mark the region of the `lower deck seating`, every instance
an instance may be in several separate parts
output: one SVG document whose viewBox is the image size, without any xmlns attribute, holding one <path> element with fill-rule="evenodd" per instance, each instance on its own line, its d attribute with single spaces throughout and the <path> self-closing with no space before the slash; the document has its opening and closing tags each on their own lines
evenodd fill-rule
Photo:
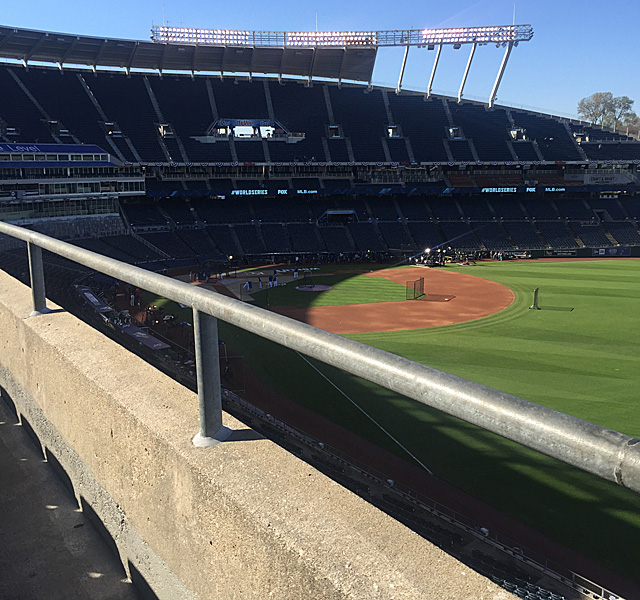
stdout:
<svg viewBox="0 0 640 600">
<path fill-rule="evenodd" d="M 267 252 L 270 253 L 288 253 L 292 252 L 292 248 L 286 228 L 283 224 L 263 224 L 260 228 Z"/>
<path fill-rule="evenodd" d="M 474 233 L 486 250 L 508 250 L 513 248 L 513 244 L 509 240 L 501 223 L 495 222 L 488 223 L 474 223 Z"/>
<path fill-rule="evenodd" d="M 345 253 L 352 252 L 354 248 L 349 239 L 347 229 L 343 226 L 325 226 L 318 229 L 328 252 L 333 253 Z"/>
<path fill-rule="evenodd" d="M 394 250 L 409 251 L 413 251 L 417 250 L 417 247 L 414 241 L 413 241 L 405 224 L 396 222 L 392 222 L 386 223 L 382 222 L 378 224 L 379 230 L 388 248 Z"/>
<path fill-rule="evenodd" d="M 243 254 L 242 249 L 238 244 L 229 225 L 211 225 L 206 227 L 207 234 L 226 257 L 237 256 Z"/>
<path fill-rule="evenodd" d="M 289 223 L 286 226 L 291 242 L 292 251 L 298 253 L 321 253 L 326 251 L 326 248 L 319 238 L 319 233 L 316 225 L 296 223 Z"/>
<path fill-rule="evenodd" d="M 614 245 L 612 241 L 608 238 L 604 229 L 599 224 L 591 224 L 585 225 L 579 222 L 570 222 L 569 226 L 572 231 L 582 242 L 586 247 L 606 247 Z"/>
<path fill-rule="evenodd" d="M 541 235 L 545 238 L 549 246 L 553 248 L 577 248 L 578 244 L 573 236 L 567 228 L 564 222 L 551 221 L 551 222 L 542 221 L 537 223 L 537 225 Z"/>
<path fill-rule="evenodd" d="M 523 250 L 530 250 L 545 249 L 545 244 L 534 229 L 532 224 L 527 221 L 511 221 L 509 222 L 503 222 L 504 227 L 511 240 L 515 243 L 517 248 Z"/>
<path fill-rule="evenodd" d="M 614 238 L 618 243 L 622 245 L 626 244 L 631 245 L 640 245 L 640 234 L 637 226 L 630 222 L 607 222 L 609 223 L 602 223 L 605 228 Z"/>
<path fill-rule="evenodd" d="M 130 235 L 118 235 L 101 238 L 103 242 L 116 249 L 119 249 L 134 257 L 135 262 L 143 262 L 160 260 L 164 257 L 160 253 L 150 248 Z"/>
<path fill-rule="evenodd" d="M 139 236 L 146 240 L 154 246 L 160 249 L 175 258 L 194 258 L 196 253 L 179 237 L 174 232 L 155 232 L 153 233 L 144 233 Z"/>
<path fill-rule="evenodd" d="M 377 231 L 373 223 L 361 223 L 353 222 L 348 224 L 348 228 L 355 243 L 358 250 L 365 252 L 374 251 L 372 252 L 385 251 L 388 249 L 383 240 Z"/>
</svg>

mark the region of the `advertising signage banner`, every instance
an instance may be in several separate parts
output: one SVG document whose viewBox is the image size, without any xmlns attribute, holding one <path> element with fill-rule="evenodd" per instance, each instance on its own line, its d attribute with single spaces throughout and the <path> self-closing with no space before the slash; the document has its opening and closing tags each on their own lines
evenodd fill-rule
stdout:
<svg viewBox="0 0 640 600">
<path fill-rule="evenodd" d="M 62 153 L 81 154 L 105 154 L 107 153 L 96 145 L 76 145 L 54 144 L 24 144 L 2 143 L 0 146 L 0 152 L 23 153 L 39 153 L 58 154 Z"/>
<path fill-rule="evenodd" d="M 254 128 L 274 126 L 274 122 L 267 119 L 218 119 L 215 124 L 216 128 L 223 127 L 256 127 Z"/>
<path fill-rule="evenodd" d="M 545 250 L 545 256 L 550 257 L 577 257 L 577 249 L 567 249 L 565 250 Z"/>
<path fill-rule="evenodd" d="M 630 248 L 626 247 L 622 248 L 596 248 L 592 249 L 592 255 L 596 257 L 612 257 L 631 256 Z"/>
</svg>

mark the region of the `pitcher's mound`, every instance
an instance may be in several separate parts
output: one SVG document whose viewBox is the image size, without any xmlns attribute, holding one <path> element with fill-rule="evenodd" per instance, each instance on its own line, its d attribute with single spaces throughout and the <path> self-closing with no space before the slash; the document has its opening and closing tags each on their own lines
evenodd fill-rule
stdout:
<svg viewBox="0 0 640 600">
<path fill-rule="evenodd" d="M 296 290 L 308 292 L 314 292 L 327 291 L 331 289 L 331 286 L 322 285 L 304 286 L 305 285 L 296 287 Z"/>
</svg>

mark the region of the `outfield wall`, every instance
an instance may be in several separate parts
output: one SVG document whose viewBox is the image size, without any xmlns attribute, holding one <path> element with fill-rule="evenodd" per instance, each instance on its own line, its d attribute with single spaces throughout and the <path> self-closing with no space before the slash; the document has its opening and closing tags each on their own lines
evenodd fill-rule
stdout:
<svg viewBox="0 0 640 600">
<path fill-rule="evenodd" d="M 0 384 L 52 460 L 64 472 L 86 512 L 99 518 L 104 536 L 113 541 L 132 580 L 145 581 L 159 598 L 195 598 L 364 599 L 501 600 L 511 595 L 300 460 L 225 414 L 225 425 L 235 430 L 230 440 L 210 449 L 195 448 L 190 439 L 199 429 L 197 396 L 60 308 L 47 315 L 25 319 L 32 309 L 31 290 L 0 271 Z"/>
</svg>

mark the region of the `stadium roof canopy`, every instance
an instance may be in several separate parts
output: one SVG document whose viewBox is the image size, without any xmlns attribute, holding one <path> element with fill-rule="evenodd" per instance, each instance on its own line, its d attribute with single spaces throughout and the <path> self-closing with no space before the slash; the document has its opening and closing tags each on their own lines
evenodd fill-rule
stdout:
<svg viewBox="0 0 640 600">
<path fill-rule="evenodd" d="M 404 46 L 407 53 L 410 46 L 441 50 L 443 45 L 451 45 L 457 49 L 463 44 L 481 45 L 512 46 L 531 39 L 533 31 L 530 25 L 496 26 L 440 29 L 332 32 L 291 32 L 194 29 L 157 26 L 152 28 L 152 41 L 142 41 L 102 38 L 0 26 L 0 58 L 18 60 L 26 66 L 30 63 L 53 63 L 59 66 L 88 66 L 92 68 L 121 68 L 127 71 L 134 70 L 263 74 L 290 75 L 312 79 L 317 78 L 371 82 L 378 47 L 387 46 Z"/>
<path fill-rule="evenodd" d="M 320 77 L 356 81 L 370 81 L 374 66 L 377 51 L 377 47 L 277 47 L 234 45 L 202 45 L 186 43 L 167 43 L 103 38 L 39 31 L 0 26 L 0 58 L 19 60 L 26 66 L 31 62 L 53 63 L 61 67 L 75 65 L 89 66 L 95 69 L 100 67 L 123 68 L 127 70 L 142 70 L 237 73 L 260 73 L 296 76 L 314 78 Z"/>
</svg>

